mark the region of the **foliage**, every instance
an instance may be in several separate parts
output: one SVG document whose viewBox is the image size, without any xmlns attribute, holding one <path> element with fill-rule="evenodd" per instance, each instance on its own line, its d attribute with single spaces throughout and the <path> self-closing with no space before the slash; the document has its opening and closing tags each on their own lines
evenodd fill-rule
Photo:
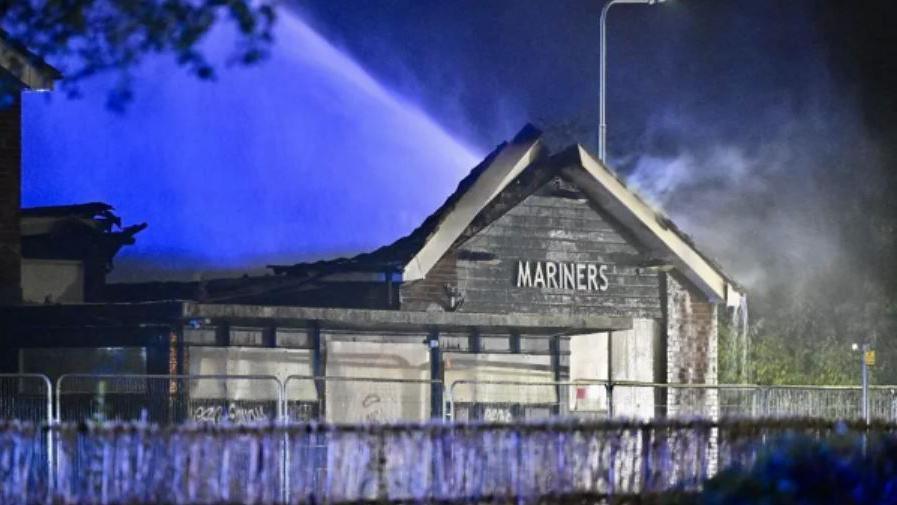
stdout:
<svg viewBox="0 0 897 505">
<path fill-rule="evenodd" d="M 734 384 L 748 382 L 741 371 L 744 366 L 742 359 L 743 343 L 741 330 L 725 312 L 721 310 L 718 323 L 718 382 L 725 384 Z"/>
<path fill-rule="evenodd" d="M 858 384 L 860 377 L 860 355 L 850 349 L 849 344 L 832 337 L 825 337 L 808 345 L 798 339 L 791 339 L 778 335 L 766 335 L 756 341 L 751 354 L 753 366 L 753 375 L 755 382 L 762 384 L 812 384 L 835 385 Z"/>
<path fill-rule="evenodd" d="M 894 333 L 897 320 L 897 303 L 882 294 L 874 297 L 841 292 L 838 296 L 830 296 L 826 290 L 815 296 L 804 294 L 787 299 L 766 294 L 766 306 L 760 305 L 745 342 L 726 314 L 720 314 L 718 363 L 720 383 L 748 382 L 762 384 L 814 384 L 839 385 L 860 384 L 861 354 L 852 349 L 853 343 L 870 343 L 877 353 L 877 365 L 870 370 L 872 384 L 897 384 L 897 348 L 889 343 Z M 748 345 L 746 372 L 744 378 L 740 373 L 740 360 L 744 344 Z M 804 289 L 802 293 L 813 293 L 811 289 Z"/>
<path fill-rule="evenodd" d="M 172 53 L 177 62 L 201 79 L 212 79 L 215 75 L 215 69 L 201 49 L 203 39 L 222 17 L 228 17 L 236 26 L 239 34 L 232 61 L 244 64 L 252 64 L 265 57 L 272 38 L 272 29 L 276 18 L 273 0 L 0 0 L 0 25 L 8 38 L 58 66 L 65 76 L 64 86 L 70 95 L 77 95 L 79 82 L 88 77 L 102 73 L 117 73 L 117 82 L 109 97 L 110 106 L 121 106 L 131 98 L 130 83 L 133 69 L 150 53 Z"/>
</svg>

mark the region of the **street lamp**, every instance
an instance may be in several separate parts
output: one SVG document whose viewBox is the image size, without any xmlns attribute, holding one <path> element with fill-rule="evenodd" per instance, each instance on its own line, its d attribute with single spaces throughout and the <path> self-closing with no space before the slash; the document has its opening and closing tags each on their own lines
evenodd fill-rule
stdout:
<svg viewBox="0 0 897 505">
<path fill-rule="evenodd" d="M 644 4 L 651 5 L 664 2 L 666 0 L 610 0 L 603 7 L 600 18 L 600 85 L 599 94 L 600 98 L 599 113 L 600 117 L 599 130 L 599 159 L 604 163 L 606 156 L 606 130 L 607 128 L 605 115 L 606 75 L 606 19 L 608 12 L 612 6 L 619 4 Z"/>
</svg>

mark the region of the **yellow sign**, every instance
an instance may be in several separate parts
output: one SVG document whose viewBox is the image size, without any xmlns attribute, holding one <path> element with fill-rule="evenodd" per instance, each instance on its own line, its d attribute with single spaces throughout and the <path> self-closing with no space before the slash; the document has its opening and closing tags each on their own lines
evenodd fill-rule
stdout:
<svg viewBox="0 0 897 505">
<path fill-rule="evenodd" d="M 867 366 L 874 366 L 875 364 L 876 359 L 875 352 L 874 350 L 868 350 L 870 351 L 865 351 L 864 356 L 864 361 Z"/>
</svg>

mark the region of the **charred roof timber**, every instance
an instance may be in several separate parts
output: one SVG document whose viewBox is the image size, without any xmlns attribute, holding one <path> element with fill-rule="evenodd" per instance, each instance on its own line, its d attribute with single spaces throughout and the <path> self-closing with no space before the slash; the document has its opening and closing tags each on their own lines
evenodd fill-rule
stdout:
<svg viewBox="0 0 897 505">
<path fill-rule="evenodd" d="M 22 253 L 24 258 L 41 259 L 63 259 L 97 261 L 102 264 L 106 272 L 111 270 L 114 257 L 123 246 L 135 244 L 135 235 L 147 227 L 146 223 L 123 227 L 120 218 L 113 213 L 113 206 L 103 203 L 96 202 L 84 204 L 27 208 L 21 210 Z"/>
</svg>

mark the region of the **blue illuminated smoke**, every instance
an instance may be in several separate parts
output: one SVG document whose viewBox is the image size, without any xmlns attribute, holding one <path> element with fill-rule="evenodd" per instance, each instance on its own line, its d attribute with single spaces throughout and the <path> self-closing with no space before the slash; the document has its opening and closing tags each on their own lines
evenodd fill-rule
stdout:
<svg viewBox="0 0 897 505">
<path fill-rule="evenodd" d="M 453 190 L 458 181 L 478 160 L 480 155 L 455 140 L 418 108 L 387 90 L 360 67 L 295 16 L 284 12 L 278 23 L 277 41 L 271 58 L 258 68 L 224 70 L 216 83 L 200 82 L 160 57 L 141 67 L 134 89 L 136 98 L 123 117 L 104 109 L 106 82 L 88 83 L 84 100 L 29 95 L 24 105 L 23 204 L 29 206 L 104 201 L 114 205 L 127 224 L 146 221 L 150 226 L 119 258 L 118 278 L 145 277 L 146 270 L 165 271 L 232 270 L 369 250 L 409 232 Z M 231 43 L 219 33 L 209 44 L 214 52 L 225 54 Z"/>
</svg>

